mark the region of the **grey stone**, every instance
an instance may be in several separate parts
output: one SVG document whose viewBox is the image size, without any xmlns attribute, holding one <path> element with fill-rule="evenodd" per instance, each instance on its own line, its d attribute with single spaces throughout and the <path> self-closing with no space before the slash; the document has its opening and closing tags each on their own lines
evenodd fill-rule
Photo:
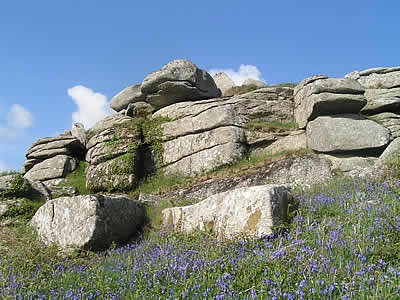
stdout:
<svg viewBox="0 0 400 300">
<path fill-rule="evenodd" d="M 244 81 L 242 85 L 253 85 L 260 88 L 262 87 L 266 87 L 268 86 L 264 82 L 260 80 L 252 79 L 249 78 Z"/>
<path fill-rule="evenodd" d="M 370 169 L 373 167 L 377 159 L 376 157 L 364 157 L 345 155 L 333 155 L 321 154 L 322 157 L 329 160 L 332 164 L 333 171 L 341 173 L 346 176 L 353 177 L 363 177 L 363 174 L 368 174 Z"/>
<path fill-rule="evenodd" d="M 49 192 L 51 199 L 57 198 L 65 196 L 74 196 L 78 194 L 77 190 L 75 187 L 70 185 L 69 181 L 64 178 L 59 178 L 55 179 L 52 179 L 44 181 L 42 183 L 48 192 Z"/>
<path fill-rule="evenodd" d="M 141 86 L 140 84 L 137 84 L 129 86 L 121 91 L 110 100 L 110 107 L 114 110 L 118 112 L 122 110 L 127 108 L 129 104 L 137 102 L 144 101 L 146 97 L 141 91 Z"/>
<path fill-rule="evenodd" d="M 142 93 L 146 95 L 146 102 L 150 103 L 155 109 L 159 109 L 177 102 L 195 100 L 200 100 L 218 97 L 221 95 L 221 91 L 217 87 L 211 76 L 205 71 L 200 69 L 190 61 L 186 60 L 174 60 L 146 77 L 143 81 L 141 87 Z"/>
<path fill-rule="evenodd" d="M 294 115 L 296 121 L 300 128 L 305 128 L 308 121 L 315 119 L 318 116 L 343 113 L 358 113 L 366 103 L 366 100 L 364 96 L 364 89 L 356 80 L 348 78 L 324 78 L 321 76 L 314 76 L 309 79 L 306 79 L 296 87 Z"/>
<path fill-rule="evenodd" d="M 144 212 L 142 206 L 127 197 L 119 196 L 93 195 L 83 195 L 85 196 L 64 197 L 48 201 L 38 210 L 30 222 L 30 226 L 37 232 L 39 239 L 48 245 L 55 243 L 64 251 L 68 251 L 73 249 L 94 250 L 103 250 L 109 247 L 112 242 L 125 242 L 134 235 L 137 234 L 144 222 Z"/>
<path fill-rule="evenodd" d="M 137 129 L 120 127 L 118 128 L 113 127 L 98 133 L 91 138 L 88 144 L 88 150 L 86 154 L 86 161 L 90 164 L 95 165 L 113 158 L 120 156 L 129 152 L 136 151 L 140 143 L 140 133 Z"/>
<path fill-rule="evenodd" d="M 381 155 L 379 158 L 378 163 L 381 164 L 391 156 L 396 153 L 400 154 L 400 136 L 392 141 Z"/>
<path fill-rule="evenodd" d="M 71 136 L 59 136 L 55 138 L 42 139 L 35 143 L 27 150 L 26 155 L 27 159 L 43 159 L 50 158 L 54 156 L 62 154 L 69 155 L 75 154 L 79 155 L 83 153 L 85 148 L 84 147 L 78 138 Z"/>
<path fill-rule="evenodd" d="M 235 84 L 233 81 L 226 73 L 222 72 L 218 72 L 212 76 L 214 80 L 217 87 L 221 90 L 222 94 L 223 94 L 227 91 L 235 86 Z"/>
<path fill-rule="evenodd" d="M 258 152 L 274 154 L 289 151 L 294 151 L 307 148 L 306 135 L 304 130 L 299 130 L 290 133 L 286 136 L 276 140 L 272 144 L 267 147 L 258 149 L 254 152 Z"/>
<path fill-rule="evenodd" d="M 126 117 L 127 116 L 134 117 L 147 117 L 152 114 L 153 111 L 155 110 L 153 106 L 145 102 L 137 102 L 135 103 L 130 103 L 127 108 L 125 112 Z"/>
<path fill-rule="evenodd" d="M 74 123 L 72 127 L 71 132 L 72 136 L 77 138 L 81 143 L 84 146 L 86 146 L 87 138 L 86 132 L 83 124 L 81 123 Z"/>
<path fill-rule="evenodd" d="M 391 68 L 373 68 L 362 71 L 361 72 L 355 71 L 344 76 L 348 78 L 353 78 L 357 80 L 362 85 L 367 89 L 390 89 L 400 87 L 400 67 L 393 67 Z"/>
<path fill-rule="evenodd" d="M 371 116 L 372 119 L 377 121 L 380 124 L 389 130 L 390 132 L 391 139 L 396 139 L 394 138 L 400 137 L 400 116 L 399 114 L 389 113 L 382 113 Z"/>
<path fill-rule="evenodd" d="M 314 82 L 315 81 L 322 79 L 326 79 L 329 77 L 325 75 L 314 75 L 309 77 L 308 77 L 302 80 L 294 89 L 294 94 L 295 98 L 298 92 L 303 90 L 304 87 L 309 84 Z"/>
<path fill-rule="evenodd" d="M 43 181 L 52 179 L 65 177 L 69 173 L 76 169 L 76 160 L 70 156 L 64 155 L 59 155 L 47 159 L 42 162 L 37 164 L 27 172 L 24 176 L 24 178 L 31 182 L 34 181 Z"/>
<path fill-rule="evenodd" d="M 225 165 L 233 163 L 241 159 L 246 151 L 245 145 L 238 143 L 229 142 L 221 145 L 217 145 L 211 148 L 196 152 L 173 163 L 169 164 L 164 167 L 164 171 L 169 174 L 179 173 L 179 174 L 187 176 L 198 175 Z"/>
<path fill-rule="evenodd" d="M 90 128 L 89 132 L 93 133 L 97 133 L 115 126 L 117 124 L 121 124 L 132 121 L 133 118 L 123 115 L 119 114 L 115 114 L 106 117 L 103 119 L 97 122 L 95 125 Z"/>
<path fill-rule="evenodd" d="M 324 182 L 332 177 L 331 165 L 328 160 L 313 154 L 307 155 L 300 155 L 293 157 L 288 157 L 277 160 L 254 167 L 248 170 L 248 174 L 234 177 L 217 178 L 209 179 L 199 183 L 192 184 L 190 187 L 178 188 L 157 196 L 163 199 L 176 199 L 180 200 L 184 199 L 187 202 L 194 203 L 218 193 L 225 192 L 237 188 L 247 187 L 261 185 L 268 183 L 279 184 L 284 184 L 288 183 L 301 186 L 309 186 L 318 183 Z"/>
<path fill-rule="evenodd" d="M 88 165 L 86 169 L 86 187 L 90 190 L 95 192 L 102 191 L 131 190 L 135 186 L 136 182 L 135 171 L 136 171 L 135 158 L 135 153 L 128 153 L 95 165 Z"/>
<path fill-rule="evenodd" d="M 316 151 L 323 152 L 333 152 L 354 151 L 368 149 L 380 148 L 387 145 L 389 141 L 389 131 L 382 126 L 370 120 L 362 118 L 359 115 L 346 114 L 340 115 L 319 117 L 308 123 L 306 131 L 307 137 L 307 143 L 308 147 Z"/>
<path fill-rule="evenodd" d="M 210 230 L 216 234 L 219 238 L 232 238 L 243 234 L 257 237 L 261 237 L 273 233 L 273 228 L 286 220 L 288 203 L 290 202 L 292 197 L 287 186 L 283 185 L 265 185 L 246 188 L 237 189 L 212 196 L 196 204 L 188 206 L 182 207 L 169 208 L 162 211 L 162 219 L 164 225 L 174 230 L 187 233 L 191 233 L 198 230 Z"/>
<path fill-rule="evenodd" d="M 163 156 L 164 170 L 169 173 L 177 172 L 186 175 L 193 175 L 214 169 L 226 164 L 230 164 L 241 158 L 247 151 L 248 141 L 244 129 L 247 123 L 253 120 L 258 120 L 269 122 L 285 120 L 289 121 L 293 120 L 293 88 L 265 88 L 253 92 L 230 98 L 224 98 L 205 100 L 198 102 L 180 102 L 161 109 L 155 113 L 152 117 L 170 117 L 173 121 L 162 124 L 163 136 Z M 277 140 L 277 134 L 272 139 Z"/>
<path fill-rule="evenodd" d="M 367 104 L 363 107 L 362 112 L 366 114 L 376 114 L 382 112 L 400 112 L 400 88 L 394 88 L 390 89 L 366 89 L 365 96 L 367 100 Z M 399 79 L 399 86 L 400 84 L 400 77 Z"/>
</svg>

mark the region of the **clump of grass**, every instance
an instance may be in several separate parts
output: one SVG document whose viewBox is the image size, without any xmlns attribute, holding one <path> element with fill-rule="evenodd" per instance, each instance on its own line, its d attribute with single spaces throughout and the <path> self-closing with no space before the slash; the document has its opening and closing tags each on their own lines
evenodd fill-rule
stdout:
<svg viewBox="0 0 400 300">
<path fill-rule="evenodd" d="M 85 161 L 78 161 L 77 168 L 66 176 L 66 180 L 68 184 L 69 185 L 75 187 L 79 195 L 83 195 L 91 193 L 90 192 L 86 187 L 86 178 L 85 173 L 86 165 L 87 165 Z"/>
<path fill-rule="evenodd" d="M 268 122 L 261 120 L 253 120 L 249 122 L 248 122 L 246 126 L 248 129 L 256 131 L 269 132 L 281 132 L 297 130 L 298 126 L 296 122 L 278 121 Z"/>
<path fill-rule="evenodd" d="M 268 85 L 268 87 L 289 87 L 293 88 L 297 86 L 298 84 L 299 83 L 286 82 L 288 83 L 284 82 L 286 83 L 280 83 L 272 85 Z"/>
<path fill-rule="evenodd" d="M 387 178 L 392 178 L 396 180 L 400 180 L 400 153 L 395 153 L 389 157 L 388 158 L 384 163 L 386 167 L 385 174 L 383 175 Z"/>
<path fill-rule="evenodd" d="M 181 185 L 189 180 L 189 178 L 186 178 L 181 175 L 177 174 L 165 174 L 158 172 L 148 177 L 141 181 L 135 191 L 137 193 L 152 194 L 156 194 L 161 191 L 166 191 L 176 186 Z"/>
</svg>

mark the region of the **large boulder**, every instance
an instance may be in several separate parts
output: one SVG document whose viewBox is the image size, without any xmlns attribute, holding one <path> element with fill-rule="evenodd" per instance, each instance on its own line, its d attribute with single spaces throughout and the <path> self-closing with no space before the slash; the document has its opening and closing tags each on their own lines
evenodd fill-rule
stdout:
<svg viewBox="0 0 400 300">
<path fill-rule="evenodd" d="M 362 111 L 365 114 L 376 114 L 382 112 L 391 112 L 400 113 L 400 67 L 383 68 L 379 67 L 380 68 L 373 68 L 362 71 L 355 71 L 346 75 L 345 77 L 357 80 L 360 84 L 366 88 L 365 96 L 367 100 L 367 104 Z"/>
<path fill-rule="evenodd" d="M 134 85 L 128 86 L 128 87 L 124 89 L 116 95 L 110 100 L 110 107 L 116 111 L 118 112 L 126 108 L 130 105 L 128 104 L 144 101 L 146 97 L 141 91 L 141 86 L 140 84 L 136 84 Z"/>
<path fill-rule="evenodd" d="M 335 155 L 321 154 L 321 157 L 327 159 L 331 162 L 332 166 L 332 170 L 337 174 L 342 174 L 349 177 L 362 177 L 369 174 L 378 158 L 374 157 L 363 157 L 351 155 Z"/>
<path fill-rule="evenodd" d="M 358 113 L 366 103 L 366 100 L 364 96 L 364 89 L 356 80 L 348 78 L 328 78 L 322 75 L 305 78 L 295 89 L 294 94 L 295 102 L 294 117 L 300 128 L 306 128 L 307 122 L 314 119 L 318 116 L 345 113 Z"/>
<path fill-rule="evenodd" d="M 124 242 L 136 234 L 137 234 L 144 222 L 144 212 L 143 207 L 136 202 L 124 196 L 84 195 L 85 196 L 64 197 L 51 200 L 45 203 L 35 214 L 30 223 L 31 227 L 37 232 L 39 239 L 48 245 L 56 244 L 62 249 L 67 251 L 72 249 L 95 250 L 102 250 L 108 248 L 112 242 Z"/>
<path fill-rule="evenodd" d="M 195 100 L 200 100 L 218 97 L 221 95 L 221 91 L 217 87 L 211 75 L 205 71 L 200 69 L 190 61 L 186 60 L 174 60 L 156 71 L 148 75 L 143 81 L 141 87 L 142 93 L 146 95 L 146 102 L 150 103 L 156 110 L 177 102 Z"/>
<path fill-rule="evenodd" d="M 85 145 L 86 147 L 87 137 L 86 131 L 83 124 L 78 122 L 73 124 L 71 131 L 72 136 L 77 138 L 81 143 L 84 147 Z"/>
<path fill-rule="evenodd" d="M 218 72 L 212 76 L 214 80 L 217 87 L 221 90 L 222 94 L 223 94 L 227 91 L 235 86 L 235 84 L 234 82 L 226 73 L 222 72 Z"/>
<path fill-rule="evenodd" d="M 76 159 L 70 156 L 66 155 L 59 155 L 52 157 L 34 165 L 24 176 L 24 178 L 31 182 L 38 181 L 42 181 L 59 178 L 65 177 L 69 173 L 75 170 L 77 163 Z"/>
<path fill-rule="evenodd" d="M 215 233 L 219 237 L 231 238 L 243 234 L 257 237 L 261 237 L 272 233 L 274 228 L 286 220 L 288 204 L 291 199 L 291 195 L 288 186 L 284 185 L 264 185 L 237 189 L 215 195 L 208 198 L 196 204 L 190 206 L 169 208 L 162 211 L 162 217 L 163 225 L 177 231 L 191 233 L 197 230 L 209 230 Z"/>
<path fill-rule="evenodd" d="M 347 114 L 342 115 L 326 116 L 316 118 L 316 119 L 308 123 L 306 131 L 308 147 L 316 151 L 323 152 L 336 152 L 353 151 L 382 148 L 388 144 L 389 140 L 389 131 L 384 127 L 370 120 L 362 118 L 359 115 Z"/>
<path fill-rule="evenodd" d="M 374 115 L 371 116 L 372 119 L 376 121 L 383 126 L 388 129 L 390 133 L 391 139 L 394 139 L 400 137 L 400 114 L 396 114 L 388 112 L 384 112 L 386 113 L 381 113 Z"/>
</svg>

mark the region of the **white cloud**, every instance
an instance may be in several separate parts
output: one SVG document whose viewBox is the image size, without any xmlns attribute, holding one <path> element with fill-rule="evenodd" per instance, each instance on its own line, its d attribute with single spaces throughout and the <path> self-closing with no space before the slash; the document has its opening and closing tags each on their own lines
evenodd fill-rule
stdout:
<svg viewBox="0 0 400 300">
<path fill-rule="evenodd" d="M 3 172 L 8 170 L 8 167 L 4 163 L 0 161 L 0 172 Z"/>
<path fill-rule="evenodd" d="M 238 70 L 239 71 L 236 71 L 232 69 L 212 69 L 208 72 L 212 75 L 219 72 L 223 72 L 227 74 L 234 82 L 237 86 L 238 86 L 242 85 L 245 80 L 248 79 L 252 79 L 264 81 L 262 78 L 261 73 L 256 66 L 250 65 L 241 64 Z"/>
<path fill-rule="evenodd" d="M 18 104 L 13 104 L 5 114 L 6 124 L 0 124 L 0 137 L 6 137 L 12 139 L 17 137 L 22 134 L 24 129 L 30 128 L 33 124 L 33 117 L 32 113 L 22 106 Z"/>
<path fill-rule="evenodd" d="M 6 118 L 8 123 L 8 127 L 18 129 L 23 129 L 31 127 L 33 123 L 33 117 L 31 113 L 26 109 L 22 106 L 18 104 L 13 104 L 8 112 Z"/>
<path fill-rule="evenodd" d="M 113 112 L 109 106 L 106 96 L 100 93 L 96 93 L 91 89 L 81 85 L 78 85 L 68 89 L 68 95 L 71 97 L 78 107 L 78 111 L 72 113 L 72 119 L 73 123 L 80 122 L 88 129 L 96 123 L 96 122 L 113 113 Z"/>
</svg>

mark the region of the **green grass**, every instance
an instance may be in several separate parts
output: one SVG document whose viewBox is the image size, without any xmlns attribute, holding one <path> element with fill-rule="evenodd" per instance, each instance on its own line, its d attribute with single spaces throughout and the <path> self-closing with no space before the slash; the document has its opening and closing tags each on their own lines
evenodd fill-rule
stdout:
<svg viewBox="0 0 400 300">
<path fill-rule="evenodd" d="M 86 187 L 86 180 L 85 171 L 87 163 L 84 161 L 78 161 L 78 163 L 77 168 L 66 176 L 66 180 L 69 186 L 71 186 L 75 187 L 79 195 L 89 194 L 90 192 Z"/>
<path fill-rule="evenodd" d="M 295 130 L 299 127 L 298 126 L 296 122 L 287 122 L 283 121 L 281 122 L 278 121 L 268 122 L 261 120 L 252 120 L 246 124 L 246 127 L 251 130 L 257 131 L 268 132 L 278 132 L 291 131 Z"/>
<path fill-rule="evenodd" d="M 141 240 L 122 248 L 116 248 L 100 254 L 84 253 L 70 257 L 60 257 L 54 247 L 43 248 L 28 231 L 20 227 L 0 228 L 0 296 L 9 299 L 20 293 L 22 297 L 43 298 L 136 299 L 245 299 L 269 299 L 275 297 L 280 299 L 397 299 L 400 295 L 400 230 L 398 222 L 400 218 L 400 198 L 389 185 L 372 181 L 348 180 L 343 179 L 293 192 L 299 204 L 298 211 L 284 233 L 260 239 L 254 239 L 243 237 L 231 240 L 217 239 L 209 232 L 198 232 L 191 234 L 159 232 L 150 227 Z M 160 208 L 169 206 L 176 203 L 164 203 Z"/>
</svg>

